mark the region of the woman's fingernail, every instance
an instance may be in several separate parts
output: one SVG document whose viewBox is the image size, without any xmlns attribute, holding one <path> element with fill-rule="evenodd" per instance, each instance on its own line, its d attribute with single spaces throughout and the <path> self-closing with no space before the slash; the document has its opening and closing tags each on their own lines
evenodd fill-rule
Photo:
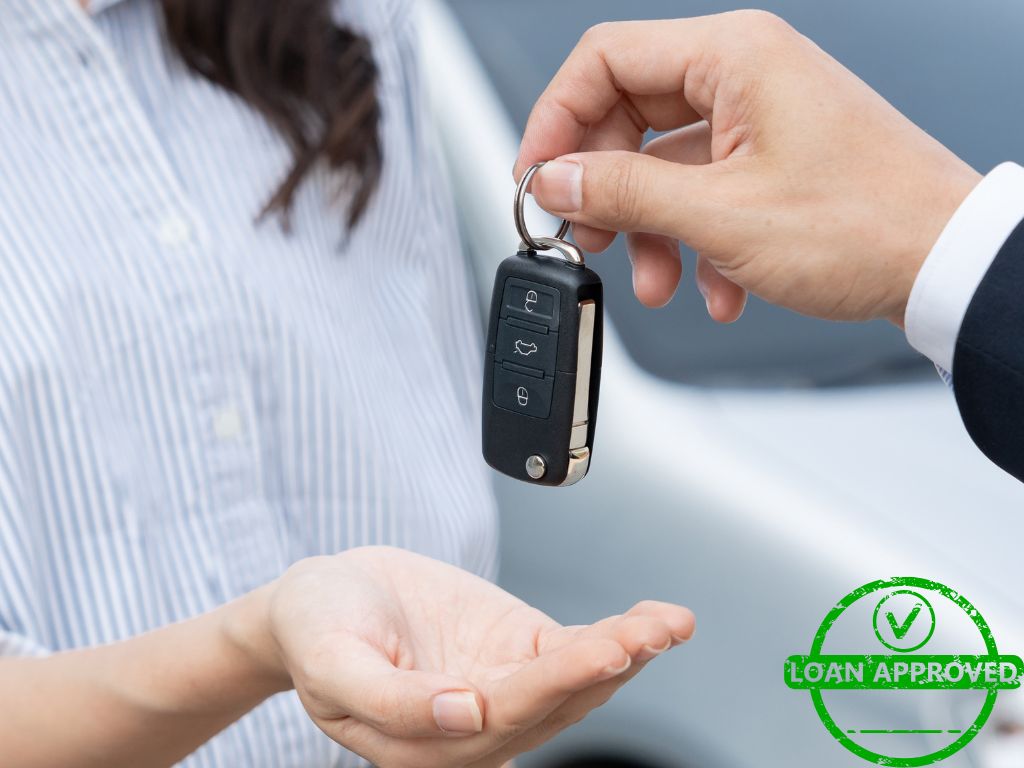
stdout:
<svg viewBox="0 0 1024 768">
<path fill-rule="evenodd" d="M 482 716 L 475 695 L 471 692 L 445 692 L 433 697 L 433 716 L 438 727 L 447 734 L 454 735 L 466 735 L 480 732 L 482 728 Z"/>
<path fill-rule="evenodd" d="M 628 670 L 632 663 L 632 659 L 627 655 L 624 663 L 617 667 L 611 666 L 605 667 L 599 679 L 604 680 L 610 679 L 623 673 Z"/>
<path fill-rule="evenodd" d="M 637 655 L 637 660 L 641 662 L 649 661 L 670 648 L 672 644 L 670 639 L 670 641 L 660 648 L 654 648 L 648 645 L 643 646 Z"/>
<path fill-rule="evenodd" d="M 578 212 L 582 206 L 582 181 L 583 169 L 580 163 L 567 160 L 549 161 L 538 170 L 533 182 L 533 191 L 539 202 L 546 209 L 564 213 Z"/>
</svg>

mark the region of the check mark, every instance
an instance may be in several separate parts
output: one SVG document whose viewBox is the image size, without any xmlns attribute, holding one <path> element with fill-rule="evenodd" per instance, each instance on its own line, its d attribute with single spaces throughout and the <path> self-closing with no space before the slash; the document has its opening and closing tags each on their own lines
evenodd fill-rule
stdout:
<svg viewBox="0 0 1024 768">
<path fill-rule="evenodd" d="M 924 606 L 917 602 L 903 623 L 898 625 L 894 614 L 890 611 L 886 613 L 886 618 L 895 638 L 901 641 L 907 634 L 911 626 L 921 611 Z"/>
</svg>

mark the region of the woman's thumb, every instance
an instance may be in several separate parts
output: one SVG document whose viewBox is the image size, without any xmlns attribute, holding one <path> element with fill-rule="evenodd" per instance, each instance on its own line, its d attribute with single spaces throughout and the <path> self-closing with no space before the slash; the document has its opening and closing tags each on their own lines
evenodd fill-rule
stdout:
<svg viewBox="0 0 1024 768">
<path fill-rule="evenodd" d="M 328 712 L 343 714 L 369 725 L 381 733 L 398 738 L 432 737 L 443 734 L 453 736 L 470 735 L 482 731 L 484 715 L 483 698 L 473 685 L 459 677 L 439 672 L 401 669 L 377 649 L 358 642 L 342 642 L 338 644 L 325 669 L 317 667 L 315 674 L 306 674 L 302 688 Z"/>
<path fill-rule="evenodd" d="M 392 672 L 363 680 L 362 696 L 351 703 L 352 714 L 387 735 L 403 738 L 427 737 L 442 734 L 457 736 L 479 733 L 483 726 L 482 697 L 463 680 L 436 673 L 397 670 Z"/>
</svg>

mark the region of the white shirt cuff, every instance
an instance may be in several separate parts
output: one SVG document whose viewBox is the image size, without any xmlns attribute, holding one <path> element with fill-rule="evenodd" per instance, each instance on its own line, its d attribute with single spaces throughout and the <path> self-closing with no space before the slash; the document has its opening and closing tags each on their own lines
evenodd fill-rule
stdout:
<svg viewBox="0 0 1024 768">
<path fill-rule="evenodd" d="M 912 346 L 930 359 L 941 369 L 951 372 L 956 342 L 962 322 L 975 291 L 1001 248 L 1017 225 L 1024 219 L 1024 168 L 1014 163 L 1003 163 L 990 172 L 965 199 L 948 223 L 922 266 L 911 291 L 904 319 L 907 339 Z"/>
</svg>

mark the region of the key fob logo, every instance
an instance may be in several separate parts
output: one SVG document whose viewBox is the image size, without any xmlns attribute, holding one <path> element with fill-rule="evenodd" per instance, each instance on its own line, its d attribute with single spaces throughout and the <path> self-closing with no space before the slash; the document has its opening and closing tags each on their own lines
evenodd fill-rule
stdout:
<svg viewBox="0 0 1024 768">
<path fill-rule="evenodd" d="M 526 342 L 521 339 L 517 339 L 515 343 L 515 353 L 526 357 L 537 352 L 538 348 L 537 344 L 532 342 Z"/>
<path fill-rule="evenodd" d="M 516 395 L 519 405 L 524 406 L 528 405 L 529 395 L 528 390 L 523 386 L 519 386 L 517 389 Z"/>
<path fill-rule="evenodd" d="M 532 305 L 536 304 L 538 300 L 538 295 L 536 291 L 531 289 L 526 292 L 524 307 L 525 311 L 532 313 L 534 310 Z"/>
</svg>

